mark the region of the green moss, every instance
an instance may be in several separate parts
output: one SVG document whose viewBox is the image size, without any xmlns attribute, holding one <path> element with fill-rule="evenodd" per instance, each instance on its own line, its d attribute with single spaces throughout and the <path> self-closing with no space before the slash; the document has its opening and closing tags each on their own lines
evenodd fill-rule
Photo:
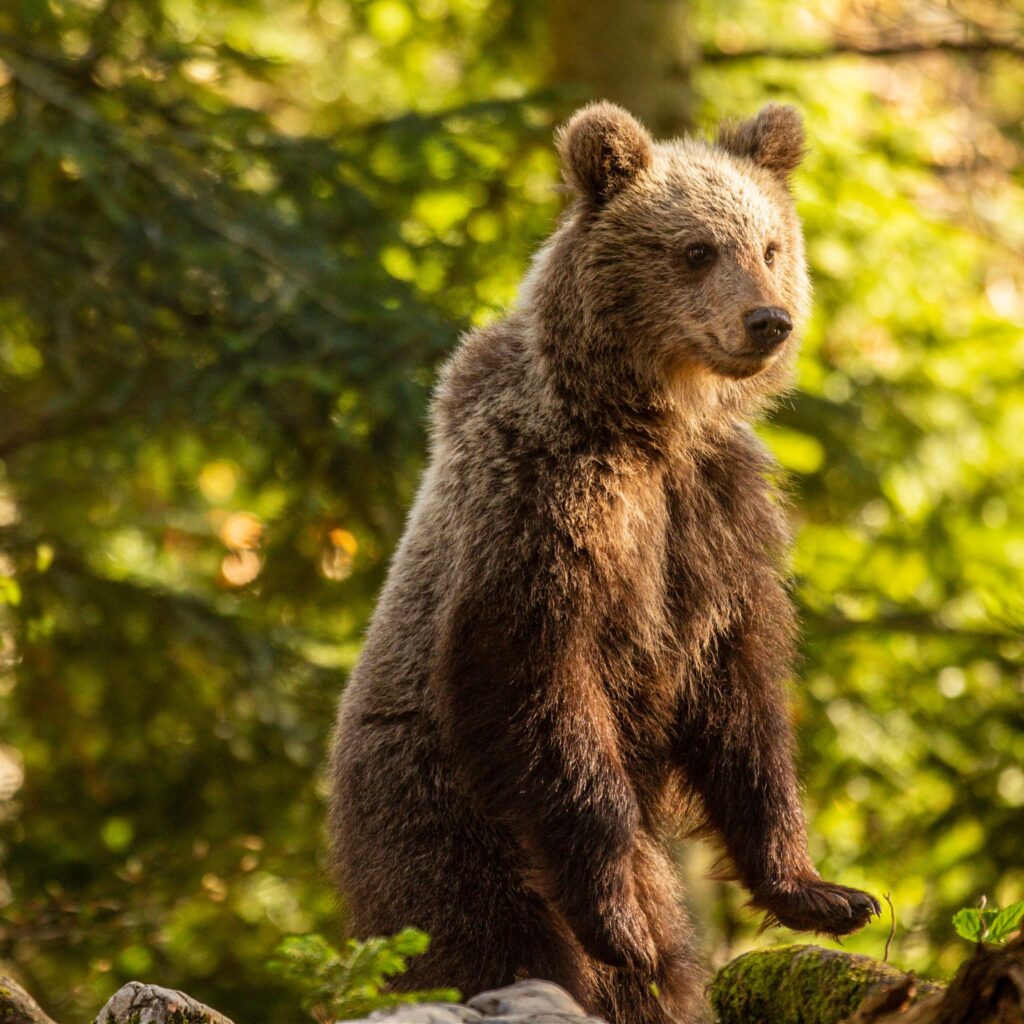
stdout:
<svg viewBox="0 0 1024 1024">
<path fill-rule="evenodd" d="M 710 997 L 721 1024 L 837 1024 L 852 1013 L 868 994 L 881 984 L 898 980 L 905 975 L 893 967 L 872 958 L 814 946 L 799 945 L 751 952 L 735 959 L 721 969 L 712 983 Z M 929 983 L 919 983 L 918 998 L 938 987 Z"/>
</svg>

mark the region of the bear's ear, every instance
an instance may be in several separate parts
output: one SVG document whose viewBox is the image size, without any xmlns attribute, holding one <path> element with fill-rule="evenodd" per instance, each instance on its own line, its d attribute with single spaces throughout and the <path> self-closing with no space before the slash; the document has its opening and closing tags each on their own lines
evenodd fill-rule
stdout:
<svg viewBox="0 0 1024 1024">
<path fill-rule="evenodd" d="M 801 116 L 796 109 L 790 106 L 772 103 L 765 106 L 754 118 L 720 128 L 717 139 L 718 146 L 730 153 L 746 158 L 785 178 L 800 164 L 805 150 L 805 135 Z"/>
<path fill-rule="evenodd" d="M 603 203 L 651 165 L 653 143 L 649 134 L 628 112 L 609 102 L 602 101 L 590 104 L 576 112 L 556 133 L 556 143 L 566 183 L 581 197 L 597 203 Z"/>
</svg>

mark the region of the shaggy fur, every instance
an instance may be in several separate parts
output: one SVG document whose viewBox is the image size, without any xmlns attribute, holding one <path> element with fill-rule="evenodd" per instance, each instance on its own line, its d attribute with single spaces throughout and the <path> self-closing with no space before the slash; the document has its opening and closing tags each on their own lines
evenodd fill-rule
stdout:
<svg viewBox="0 0 1024 1024">
<path fill-rule="evenodd" d="M 765 355 L 745 336 L 743 314 L 763 306 L 786 309 L 799 327 L 810 300 L 801 233 L 785 180 L 804 147 L 799 117 L 788 108 L 768 107 L 754 120 L 725 130 L 716 145 L 691 139 L 656 145 L 627 113 L 606 103 L 581 110 L 558 135 L 566 180 L 578 195 L 536 258 L 515 309 L 501 322 L 466 336 L 444 371 L 434 404 L 432 457 L 342 705 L 334 745 L 331 827 L 338 875 L 356 936 L 387 934 L 411 924 L 430 932 L 433 945 L 400 982 L 405 987 L 455 985 L 468 994 L 530 976 L 558 981 L 591 1011 L 620 1024 L 690 1020 L 702 1015 L 701 972 L 666 844 L 680 830 L 702 828 L 720 839 L 735 875 L 770 918 L 792 927 L 843 935 L 863 925 L 878 905 L 869 895 L 821 880 L 808 857 L 783 686 L 790 671 L 795 621 L 783 574 L 787 535 L 770 458 L 747 424 L 789 382 L 795 339 Z"/>
</svg>

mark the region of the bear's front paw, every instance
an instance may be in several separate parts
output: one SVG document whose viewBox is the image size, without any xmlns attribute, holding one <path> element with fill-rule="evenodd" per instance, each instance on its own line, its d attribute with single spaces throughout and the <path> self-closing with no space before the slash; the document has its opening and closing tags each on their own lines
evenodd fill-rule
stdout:
<svg viewBox="0 0 1024 1024">
<path fill-rule="evenodd" d="M 835 936 L 849 934 L 863 927 L 872 917 L 881 915 L 881 906 L 875 897 L 859 890 L 816 879 L 766 883 L 754 892 L 753 905 L 768 912 L 768 923 L 778 923 L 795 930 L 820 932 Z"/>
</svg>

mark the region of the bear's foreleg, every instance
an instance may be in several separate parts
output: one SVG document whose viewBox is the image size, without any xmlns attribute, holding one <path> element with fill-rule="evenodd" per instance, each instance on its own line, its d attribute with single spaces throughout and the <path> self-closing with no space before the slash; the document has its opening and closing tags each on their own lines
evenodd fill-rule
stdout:
<svg viewBox="0 0 1024 1024">
<path fill-rule="evenodd" d="M 768 920 L 796 929 L 840 935 L 856 931 L 881 911 L 877 900 L 867 893 L 821 880 L 810 858 L 792 755 L 794 741 L 781 683 L 790 669 L 784 629 L 768 629 L 764 624 L 785 625 L 789 615 L 788 600 L 781 593 L 764 595 L 767 602 L 774 598 L 776 615 L 765 614 L 771 603 L 745 621 L 720 648 L 712 680 L 698 693 L 692 694 L 684 709 L 679 754 L 690 785 L 701 798 L 707 822 L 722 840 L 740 881 L 752 895 L 752 905 L 767 912 Z"/>
</svg>

